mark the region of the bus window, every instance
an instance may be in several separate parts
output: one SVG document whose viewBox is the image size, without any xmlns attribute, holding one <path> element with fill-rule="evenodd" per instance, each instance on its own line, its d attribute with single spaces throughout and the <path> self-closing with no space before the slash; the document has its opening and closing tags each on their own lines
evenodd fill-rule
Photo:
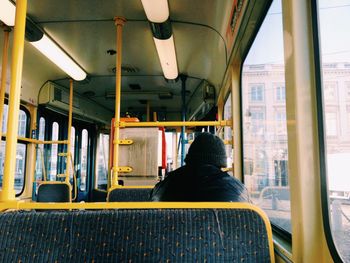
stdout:
<svg viewBox="0 0 350 263">
<path fill-rule="evenodd" d="M 274 225 L 290 233 L 291 229 L 290 196 L 288 174 L 288 153 L 285 86 L 282 17 L 280 0 L 274 0 L 264 21 L 243 64 L 242 83 L 242 114 L 243 136 L 244 179 L 246 186 L 250 192 L 253 202 L 263 208 Z"/>
<path fill-rule="evenodd" d="M 96 185 L 98 189 L 104 189 L 107 184 L 108 172 L 109 149 L 109 135 L 100 133 L 98 140 L 97 155 L 96 159 L 97 165 L 97 170 L 96 179 L 97 185 Z"/>
<path fill-rule="evenodd" d="M 350 229 L 350 181 L 348 164 L 350 161 L 350 48 L 350 42 L 348 26 L 350 22 L 349 11 L 350 13 L 350 1 L 332 1 L 318 0 L 318 6 L 321 46 L 323 105 L 323 111 L 325 148 L 326 172 L 328 178 L 329 210 L 329 216 L 324 216 L 325 220 L 331 219 L 331 230 L 335 244 L 339 253 L 343 258 L 344 262 L 350 262 L 350 252 L 349 247 L 350 237 L 349 233 Z"/>
<path fill-rule="evenodd" d="M 15 181 L 14 187 L 15 187 L 16 194 L 20 194 L 22 192 L 24 185 L 25 170 L 26 152 L 26 144 L 18 142 L 17 144 L 16 157 Z M 28 131 L 27 127 L 28 121 L 28 116 L 25 111 L 20 109 L 19 113 L 18 128 L 18 135 L 21 137 L 26 137 Z M 2 137 L 0 148 L 0 190 L 2 187 L 2 179 L 4 170 L 5 152 L 5 147 L 6 143 L 5 141 L 5 137 Z M 7 129 L 8 113 L 8 105 L 4 104 L 3 118 L 2 122 L 2 134 L 6 134 Z"/>
<path fill-rule="evenodd" d="M 43 169 L 45 169 L 45 167 L 43 167 L 44 162 L 45 164 L 44 155 L 44 145 L 42 144 L 38 144 L 37 147 L 36 169 L 35 173 L 36 175 L 36 179 L 37 181 L 44 180 L 43 175 Z M 40 117 L 39 122 L 39 129 L 38 139 L 41 140 L 45 140 L 45 118 L 41 117 Z"/>
<path fill-rule="evenodd" d="M 72 160 L 71 161 L 73 165 L 72 166 L 74 169 L 74 159 L 75 155 L 74 157 L 75 149 L 75 129 L 72 125 L 71 130 L 71 147 L 70 151 Z"/>
<path fill-rule="evenodd" d="M 87 168 L 87 163 L 88 145 L 88 132 L 85 128 L 83 131 L 82 129 L 82 135 L 81 154 L 81 165 L 80 190 L 85 192 L 86 188 Z"/>
<path fill-rule="evenodd" d="M 99 189 L 106 189 L 107 185 L 108 171 L 109 149 L 109 136 L 110 135 L 101 133 L 99 134 L 97 150 L 96 163 L 97 168 L 96 173 L 96 187 Z"/>
<path fill-rule="evenodd" d="M 55 181 L 56 179 L 57 171 L 58 153 L 58 145 L 56 144 L 52 144 L 51 149 L 51 154 L 49 171 L 48 176 L 49 174 L 49 181 Z M 52 133 L 51 138 L 53 141 L 57 141 L 58 140 L 59 130 L 59 124 L 56 122 L 55 121 L 52 125 Z"/>
<path fill-rule="evenodd" d="M 231 92 L 224 105 L 224 119 L 227 120 L 231 120 L 232 118 L 232 109 L 231 104 L 232 106 L 231 100 L 232 102 Z M 225 144 L 227 159 L 227 165 L 228 167 L 232 167 L 233 161 L 233 155 L 232 142 Z M 225 126 L 224 129 L 224 140 L 227 141 L 231 141 L 233 140 L 232 133 L 232 128 L 230 127 Z M 233 175 L 232 172 L 232 171 L 227 172 L 231 175 Z"/>
</svg>

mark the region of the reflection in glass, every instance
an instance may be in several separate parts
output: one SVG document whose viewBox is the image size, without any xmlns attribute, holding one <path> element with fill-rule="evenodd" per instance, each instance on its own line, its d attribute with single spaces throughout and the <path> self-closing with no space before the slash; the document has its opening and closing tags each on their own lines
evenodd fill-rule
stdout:
<svg viewBox="0 0 350 263">
<path fill-rule="evenodd" d="M 26 150 L 26 146 L 25 144 L 17 143 L 16 156 L 15 180 L 14 186 L 15 190 L 16 193 L 20 193 L 22 191 L 24 184 L 25 170 Z M 5 141 L 1 141 L 0 150 L 0 190 L 2 187 L 2 181 L 4 169 L 5 153 L 5 147 L 6 143 Z"/>
<path fill-rule="evenodd" d="M 328 182 L 331 226 L 335 243 L 340 254 L 345 262 L 350 262 L 350 179 L 349 172 L 350 152 L 350 37 L 348 28 L 350 23 L 350 0 L 335 0 L 329 1 L 323 0 L 319 0 L 319 27 L 321 43 L 321 50 L 323 90 L 324 106 L 323 104 L 325 126 L 324 129 L 326 136 L 326 162 Z"/>
<path fill-rule="evenodd" d="M 51 154 L 49 170 L 48 176 L 49 176 L 48 180 L 50 181 L 54 181 L 56 180 L 57 172 L 58 151 L 58 144 L 52 144 L 51 147 Z M 56 122 L 55 121 L 52 125 L 52 137 L 51 137 L 53 141 L 57 141 L 59 137 L 58 138 L 59 132 L 59 124 Z"/>
<path fill-rule="evenodd" d="M 97 153 L 98 153 L 96 157 L 97 167 L 97 173 L 96 177 L 97 187 L 99 189 L 106 189 L 107 187 L 108 170 L 109 150 L 109 135 L 100 133 L 98 140 Z"/>
<path fill-rule="evenodd" d="M 80 190 L 85 192 L 86 188 L 87 168 L 87 163 L 88 145 L 88 132 L 85 128 L 82 132 L 82 136 L 81 153 L 81 164 L 80 183 Z"/>
<path fill-rule="evenodd" d="M 288 150 L 286 112 L 286 102 L 282 23 L 281 6 L 281 1 L 277 0 L 273 2 L 243 65 L 242 82 L 242 112 L 243 134 L 244 181 L 251 195 L 253 202 L 265 210 L 271 222 L 287 231 L 291 232 L 290 199 L 288 173 Z"/>
<path fill-rule="evenodd" d="M 45 166 L 44 151 L 44 145 L 42 144 L 38 144 L 37 147 L 36 167 L 35 170 L 35 177 L 36 181 L 46 180 L 45 179 L 44 177 L 43 179 Z M 45 140 L 45 119 L 42 117 L 40 117 L 39 124 L 39 130 L 38 139 L 41 140 Z"/>
</svg>

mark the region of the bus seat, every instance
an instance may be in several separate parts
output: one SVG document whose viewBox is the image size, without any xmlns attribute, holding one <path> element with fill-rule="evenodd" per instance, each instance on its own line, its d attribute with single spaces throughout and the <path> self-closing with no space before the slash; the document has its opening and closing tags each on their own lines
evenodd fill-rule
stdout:
<svg viewBox="0 0 350 263">
<path fill-rule="evenodd" d="M 271 228 L 267 217 L 248 207 L 253 205 L 246 205 L 242 208 L 221 208 L 217 209 L 201 208 L 157 208 L 131 209 L 120 209 L 89 211 L 56 211 L 39 213 L 31 211 L 13 211 L 0 214 L 0 262 L 263 262 L 274 262 L 273 246 Z M 201 203 L 201 207 L 205 207 L 205 203 Z"/>
<path fill-rule="evenodd" d="M 107 198 L 108 202 L 145 202 L 150 201 L 150 191 L 151 193 L 152 188 L 124 188 L 126 189 L 121 188 L 117 188 L 110 191 Z"/>
<path fill-rule="evenodd" d="M 71 202 L 71 186 L 64 182 L 47 182 L 39 185 L 37 195 L 37 202 Z"/>
</svg>

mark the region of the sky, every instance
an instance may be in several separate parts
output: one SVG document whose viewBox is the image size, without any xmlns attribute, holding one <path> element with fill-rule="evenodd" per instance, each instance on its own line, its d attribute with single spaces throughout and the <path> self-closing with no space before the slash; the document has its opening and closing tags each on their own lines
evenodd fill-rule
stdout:
<svg viewBox="0 0 350 263">
<path fill-rule="evenodd" d="M 322 61 L 325 63 L 340 62 L 350 62 L 350 0 L 319 0 L 318 4 L 319 16 L 319 26 L 321 43 L 322 57 Z M 246 59 L 245 63 L 250 65 L 253 64 L 267 64 L 271 63 L 276 64 L 281 64 L 283 61 L 283 37 L 282 16 L 281 12 L 282 8 L 281 4 L 281 0 L 275 0 L 272 4 L 264 21 L 262 26 Z"/>
</svg>

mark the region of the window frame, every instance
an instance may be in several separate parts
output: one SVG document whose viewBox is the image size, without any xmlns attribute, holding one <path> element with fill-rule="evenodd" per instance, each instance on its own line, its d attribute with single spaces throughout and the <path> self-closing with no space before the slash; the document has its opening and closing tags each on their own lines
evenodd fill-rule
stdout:
<svg viewBox="0 0 350 263">
<path fill-rule="evenodd" d="M 314 54 L 315 80 L 316 94 L 317 116 L 318 140 L 319 164 L 321 196 L 321 202 L 322 216 L 323 228 L 327 244 L 332 257 L 335 262 L 342 262 L 342 259 L 337 249 L 334 241 L 330 222 L 328 185 L 327 178 L 326 155 L 326 135 L 324 123 L 324 101 L 322 89 L 322 71 L 321 60 L 320 37 L 319 21 L 318 4 L 318 0 L 311 0 L 311 19 L 313 27 L 312 34 L 314 46 Z"/>
<path fill-rule="evenodd" d="M 82 129 L 86 129 L 88 132 L 88 144 L 87 159 L 88 157 L 87 166 L 87 173 L 86 190 L 81 192 L 78 186 L 78 193 L 88 193 L 91 189 L 91 177 L 95 177 L 94 176 L 91 171 L 94 171 L 94 158 L 91 153 L 95 147 L 94 142 L 96 134 L 96 129 L 95 124 L 90 122 L 77 119 L 73 118 L 72 125 L 75 129 L 75 147 L 74 160 L 74 168 L 75 170 L 77 165 L 81 165 L 80 162 L 81 136 Z M 68 117 L 60 112 L 56 112 L 52 110 L 39 105 L 37 117 L 38 122 L 42 116 L 45 120 L 46 127 L 45 134 L 45 140 L 51 140 L 52 130 L 52 123 L 57 122 L 59 126 L 58 140 L 66 140 L 68 132 L 67 129 L 68 121 Z M 57 173 L 63 173 L 65 169 L 64 157 L 58 156 L 57 167 Z M 66 145 L 60 144 L 58 146 L 58 153 L 66 150 Z M 44 144 L 44 153 L 48 151 L 52 145 L 50 144 Z M 45 169 L 50 161 L 50 156 L 46 154 L 45 163 Z"/>
<path fill-rule="evenodd" d="M 265 102 L 265 85 L 262 83 L 253 83 L 249 85 L 249 102 L 256 104 L 263 103 Z M 261 100 L 256 99 L 258 96 L 258 88 L 261 88 Z M 256 98 L 253 99 L 253 94 L 252 89 L 254 88 L 256 89 L 255 96 Z"/>
<path fill-rule="evenodd" d="M 18 197 L 23 194 L 24 190 L 26 186 L 26 182 L 27 162 L 27 153 L 28 149 L 27 144 L 28 146 L 29 142 L 19 139 L 17 139 L 17 144 L 19 143 L 25 145 L 25 158 L 24 162 L 23 179 L 23 185 L 21 191 L 15 194 L 16 197 Z M 20 104 L 20 110 L 22 110 L 25 114 L 27 119 L 26 120 L 26 129 L 25 138 L 29 138 L 31 121 L 31 117 L 30 112 L 24 105 Z M 8 106 L 8 100 L 6 97 L 3 104 Z M 4 141 L 6 141 L 6 137 L 5 136 L 1 136 L 1 140 Z"/>
<path fill-rule="evenodd" d="M 243 102 L 243 81 L 242 83 L 244 69 L 244 63 L 254 42 L 263 23 L 271 6 L 271 5 L 274 0 L 269 0 L 265 7 L 264 11 L 263 11 L 261 16 L 256 22 L 256 26 L 251 38 L 249 40 L 247 44 L 245 49 L 242 54 L 242 59 L 240 65 L 239 89 L 240 111 L 240 127 L 242 127 L 240 131 L 241 142 L 240 153 L 242 157 L 241 160 L 241 165 L 244 171 L 244 162 L 245 164 L 244 155 L 244 143 L 243 136 L 244 119 L 243 117 L 245 113 L 243 107 L 242 108 Z M 271 222 L 272 229 L 274 233 L 275 233 L 290 244 L 291 244 L 292 240 L 292 234 L 279 226 Z M 265 101 L 254 102 L 252 103 L 256 103 L 259 107 L 259 103 L 263 103 Z M 244 176 L 242 176 L 242 181 L 244 184 Z M 251 101 L 249 95 L 249 101 Z M 264 98 L 265 100 L 265 95 Z"/>
</svg>

